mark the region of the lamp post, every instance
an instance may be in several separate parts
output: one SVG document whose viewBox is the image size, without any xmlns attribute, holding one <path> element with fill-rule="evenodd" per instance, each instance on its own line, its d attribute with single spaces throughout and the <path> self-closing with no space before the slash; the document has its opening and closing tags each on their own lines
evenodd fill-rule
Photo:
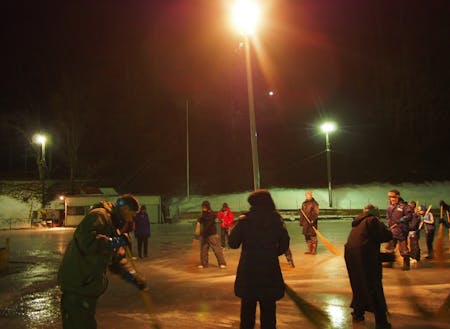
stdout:
<svg viewBox="0 0 450 329">
<path fill-rule="evenodd" d="M 328 188 L 329 200 L 329 207 L 332 208 L 332 188 L 331 179 L 332 181 L 331 174 L 331 147 L 329 139 L 329 133 L 334 132 L 336 129 L 336 124 L 332 122 L 326 122 L 321 125 L 321 131 L 325 133 L 326 139 L 326 147 L 327 169 Z"/>
<path fill-rule="evenodd" d="M 189 100 L 186 100 L 186 184 L 187 192 L 186 196 L 188 201 L 190 200 L 190 169 L 189 164 L 190 166 L 190 160 L 189 155 L 190 157 L 189 150 Z"/>
<path fill-rule="evenodd" d="M 33 142 L 41 145 L 41 151 L 38 156 L 39 177 L 41 181 L 42 192 L 42 206 L 44 209 L 45 203 L 45 175 L 46 165 L 45 152 L 45 148 L 47 141 L 47 136 L 41 133 L 38 133 L 33 136 Z"/>
<path fill-rule="evenodd" d="M 259 9 L 255 1 L 247 0 L 236 0 L 233 10 L 233 22 L 235 26 L 244 38 L 246 72 L 249 110 L 250 132 L 251 149 L 252 157 L 253 179 L 253 184 L 254 190 L 260 189 L 260 178 L 259 163 L 257 141 L 257 135 L 255 117 L 255 110 L 253 84 L 251 64 L 250 43 L 250 38 L 254 32 L 258 21 L 259 13 Z"/>
</svg>

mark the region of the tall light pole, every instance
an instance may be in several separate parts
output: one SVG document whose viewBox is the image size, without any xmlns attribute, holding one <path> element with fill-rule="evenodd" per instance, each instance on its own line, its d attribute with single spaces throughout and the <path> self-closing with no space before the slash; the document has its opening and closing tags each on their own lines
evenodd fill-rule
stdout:
<svg viewBox="0 0 450 329">
<path fill-rule="evenodd" d="M 328 188 L 329 200 L 329 207 L 332 208 L 332 186 L 331 179 L 332 181 L 331 174 L 331 147 L 329 139 L 329 133 L 334 132 L 336 129 L 336 124 L 332 122 L 326 122 L 321 125 L 321 131 L 325 133 L 326 139 L 326 147 L 327 169 Z"/>
<path fill-rule="evenodd" d="M 253 175 L 253 184 L 254 190 L 260 189 L 260 178 L 259 163 L 257 141 L 257 135 L 255 117 L 255 110 L 253 84 L 251 64 L 250 39 L 254 32 L 258 22 L 259 14 L 259 9 L 255 1 L 249 0 L 236 0 L 233 10 L 233 23 L 238 30 L 244 37 L 245 54 L 246 64 L 247 92 L 248 91 L 249 116 L 250 126 L 250 135 L 252 159 Z"/>
<path fill-rule="evenodd" d="M 189 163 L 190 165 L 189 152 L 189 100 L 186 100 L 186 180 L 187 196 L 187 200 L 191 199 L 190 198 L 190 180 L 189 178 L 190 174 Z"/>
<path fill-rule="evenodd" d="M 47 141 L 47 136 L 41 133 L 38 133 L 33 136 L 33 142 L 41 145 L 41 151 L 38 157 L 39 177 L 41 181 L 42 195 L 42 206 L 44 209 L 45 203 L 45 183 L 46 165 L 45 152 L 45 148 Z"/>
</svg>

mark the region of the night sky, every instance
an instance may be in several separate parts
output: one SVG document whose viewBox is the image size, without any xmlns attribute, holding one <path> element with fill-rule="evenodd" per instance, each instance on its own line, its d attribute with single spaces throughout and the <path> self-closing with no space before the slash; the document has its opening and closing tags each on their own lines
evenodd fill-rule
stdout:
<svg viewBox="0 0 450 329">
<path fill-rule="evenodd" d="M 48 131 L 52 139 L 47 147 L 49 178 L 69 178 L 69 150 L 75 150 L 75 178 L 102 178 L 122 192 L 184 195 L 186 190 L 186 101 L 189 105 L 190 193 L 229 193 L 253 188 L 244 48 L 240 46 L 242 39 L 229 25 L 229 0 L 171 0 L 131 1 L 9 1 L 2 4 L 1 116 L 0 175 L 5 178 L 38 178 L 33 145 L 28 140 L 34 131 Z M 334 120 L 340 129 L 331 135 L 333 184 L 384 182 L 418 182 L 450 179 L 449 161 L 450 121 L 450 30 L 448 1 L 264 0 L 265 16 L 252 47 L 252 55 L 256 121 L 262 188 L 327 186 L 325 138 L 318 128 L 323 120 Z"/>
</svg>

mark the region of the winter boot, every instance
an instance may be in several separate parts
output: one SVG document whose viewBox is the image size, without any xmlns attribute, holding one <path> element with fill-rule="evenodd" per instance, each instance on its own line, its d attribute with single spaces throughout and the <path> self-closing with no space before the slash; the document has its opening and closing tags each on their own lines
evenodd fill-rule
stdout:
<svg viewBox="0 0 450 329">
<path fill-rule="evenodd" d="M 312 242 L 311 254 L 314 255 L 316 255 L 317 251 L 317 242 Z"/>
<path fill-rule="evenodd" d="M 403 266 L 402 270 L 405 271 L 411 270 L 410 269 L 410 258 L 409 256 L 405 256 L 404 258 L 403 256 Z"/>
<path fill-rule="evenodd" d="M 304 254 L 311 254 L 312 252 L 312 241 L 308 240 L 307 243 L 308 251 L 304 252 Z"/>
</svg>

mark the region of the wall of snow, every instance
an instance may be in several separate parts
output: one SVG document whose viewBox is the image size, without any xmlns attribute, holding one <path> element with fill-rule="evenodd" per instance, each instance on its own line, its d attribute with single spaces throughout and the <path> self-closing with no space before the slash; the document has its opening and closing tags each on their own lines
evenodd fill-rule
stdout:
<svg viewBox="0 0 450 329">
<path fill-rule="evenodd" d="M 369 202 L 377 206 L 381 209 L 386 209 L 388 203 L 387 192 L 394 188 L 399 190 L 403 198 L 408 201 L 413 200 L 426 205 L 432 204 L 435 208 L 439 207 L 440 200 L 444 200 L 450 202 L 450 181 L 442 182 L 429 182 L 421 184 L 415 184 L 407 183 L 399 184 L 377 183 L 358 185 L 339 186 L 332 190 L 333 202 L 333 209 L 361 209 Z M 247 198 L 251 191 L 247 191 L 242 193 L 215 195 L 191 195 L 189 201 L 184 198 L 174 198 L 170 200 L 169 211 L 169 217 L 175 217 L 186 212 L 200 212 L 201 204 L 203 200 L 209 200 L 213 209 L 218 211 L 224 202 L 228 203 L 232 210 L 239 211 L 247 210 L 249 206 L 247 202 Z M 328 202 L 329 197 L 327 188 L 306 187 L 297 189 L 269 188 L 278 209 L 289 210 L 299 209 L 305 198 L 305 192 L 312 189 L 314 197 L 319 204 L 321 209 L 329 209 Z"/>
</svg>

